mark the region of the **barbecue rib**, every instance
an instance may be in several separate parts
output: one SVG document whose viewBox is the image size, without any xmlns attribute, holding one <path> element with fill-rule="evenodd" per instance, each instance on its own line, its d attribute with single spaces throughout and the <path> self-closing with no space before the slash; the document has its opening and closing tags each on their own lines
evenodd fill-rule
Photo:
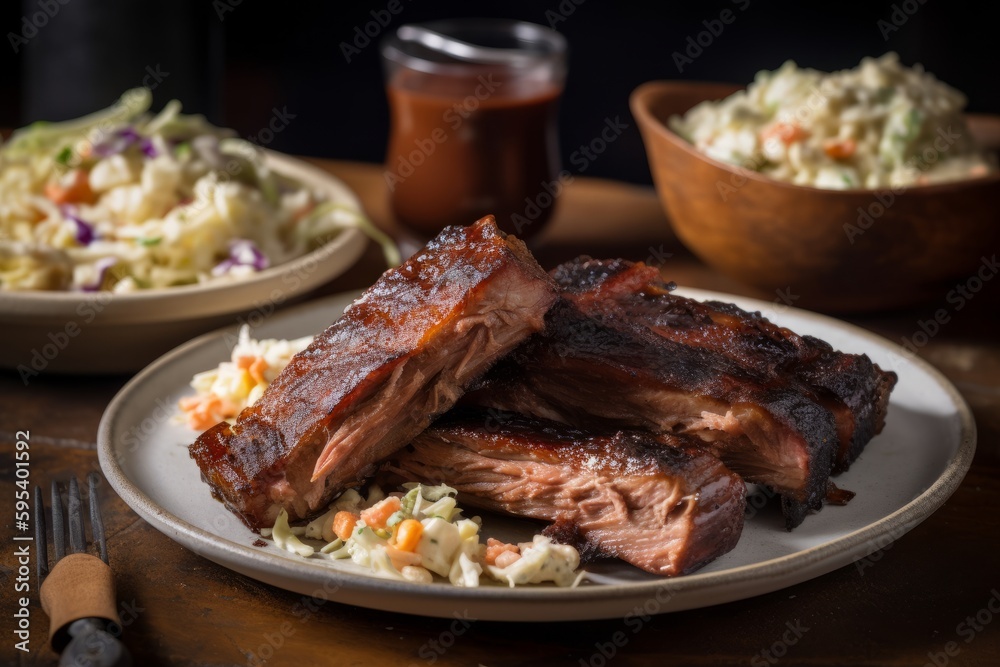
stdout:
<svg viewBox="0 0 1000 667">
<path fill-rule="evenodd" d="M 760 317 L 723 304 L 702 304 L 671 295 L 655 269 L 619 260 L 603 262 L 581 258 L 552 272 L 564 294 L 548 315 L 546 328 L 491 372 L 469 402 L 595 428 L 638 428 L 660 433 L 696 433 L 707 448 L 749 481 L 766 484 L 780 493 L 788 529 L 796 527 L 810 511 L 821 508 L 832 469 L 846 467 L 881 425 L 894 374 L 882 372 L 865 357 L 839 354 L 815 339 L 800 338 Z M 844 368 L 848 378 L 837 378 L 831 368 Z"/>
<path fill-rule="evenodd" d="M 576 536 L 601 553 L 621 559 L 653 574 L 676 575 L 690 572 L 734 548 L 742 531 L 746 485 L 716 458 L 698 450 L 681 436 L 663 436 L 671 446 L 654 442 L 655 436 L 635 431 L 596 436 L 561 424 L 495 411 L 456 409 L 444 416 L 393 457 L 386 468 L 403 479 L 452 486 L 464 504 L 555 523 L 546 532 L 555 536 Z"/>
<path fill-rule="evenodd" d="M 201 435 L 189 450 L 216 495 L 254 530 L 271 525 L 282 507 L 294 518 L 304 518 L 321 509 L 339 491 L 362 482 L 384 458 L 407 443 L 454 403 L 467 386 L 494 362 L 543 325 L 544 315 L 557 296 L 550 277 L 538 266 L 521 241 L 499 232 L 491 215 L 468 227 L 450 227 L 399 268 L 389 270 L 281 372 L 257 403 L 241 412 L 234 426 L 222 422 Z"/>
<path fill-rule="evenodd" d="M 831 411 L 837 422 L 839 445 L 835 457 L 834 472 L 844 471 L 856 459 L 870 439 L 883 429 L 889 394 L 897 379 L 894 373 L 881 371 L 867 356 L 839 353 L 825 342 L 810 336 L 802 336 L 772 323 L 758 313 L 749 313 L 732 304 L 714 301 L 701 302 L 669 293 L 672 287 L 663 282 L 656 268 L 623 260 L 598 260 L 582 257 L 559 266 L 552 274 L 565 297 L 596 318 L 623 317 L 641 324 L 663 337 L 678 343 L 708 349 L 724 355 L 751 371 L 769 385 L 785 384 L 806 394 Z"/>
<path fill-rule="evenodd" d="M 836 430 L 832 415 L 824 408 L 792 390 L 767 390 L 755 384 L 740 368 L 720 355 L 663 339 L 646 330 L 626 331 L 592 320 L 567 301 L 559 301 L 548 314 L 546 332 L 535 337 L 492 371 L 471 402 L 561 421 L 584 428 L 605 429 L 609 427 L 639 429 L 660 433 L 688 432 L 701 437 L 703 446 L 748 480 L 766 484 L 781 493 L 788 527 L 797 526 L 809 511 L 821 507 L 832 464 Z"/>
</svg>

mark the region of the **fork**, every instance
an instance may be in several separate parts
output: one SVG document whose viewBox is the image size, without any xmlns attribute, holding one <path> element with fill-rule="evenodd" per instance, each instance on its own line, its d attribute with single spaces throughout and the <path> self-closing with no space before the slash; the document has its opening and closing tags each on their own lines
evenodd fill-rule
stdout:
<svg viewBox="0 0 1000 667">
<path fill-rule="evenodd" d="M 100 558 L 87 552 L 79 486 L 76 477 L 69 479 L 67 504 L 69 551 L 67 555 L 63 508 L 59 482 L 53 481 L 51 488 L 52 537 L 55 561 L 49 569 L 44 501 L 41 487 L 35 486 L 35 538 L 38 550 L 37 571 L 42 608 L 50 618 L 49 640 L 54 651 L 61 653 L 60 666 L 87 665 L 94 667 L 129 667 L 132 663 L 130 654 L 118 638 L 121 632 L 113 575 L 108 563 L 107 544 L 96 493 L 97 473 L 88 475 L 89 507 L 92 539 L 96 541 Z"/>
</svg>

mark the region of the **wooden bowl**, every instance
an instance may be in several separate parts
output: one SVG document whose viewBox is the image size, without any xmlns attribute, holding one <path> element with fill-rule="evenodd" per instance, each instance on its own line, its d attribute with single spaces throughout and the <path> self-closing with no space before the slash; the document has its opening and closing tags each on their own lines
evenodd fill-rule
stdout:
<svg viewBox="0 0 1000 667">
<path fill-rule="evenodd" d="M 710 266 L 758 290 L 762 297 L 812 309 L 839 312 L 888 309 L 936 300 L 947 308 L 950 291 L 961 285 L 977 289 L 997 271 L 991 260 L 1000 247 L 1000 174 L 948 183 L 881 190 L 830 190 L 787 183 L 707 157 L 667 127 L 667 120 L 704 100 L 721 99 L 741 88 L 726 84 L 654 80 L 638 87 L 630 97 L 630 106 L 640 128 L 657 192 L 678 237 L 691 251 Z M 969 130 L 988 148 L 1000 147 L 1000 116 L 969 115 Z"/>
</svg>

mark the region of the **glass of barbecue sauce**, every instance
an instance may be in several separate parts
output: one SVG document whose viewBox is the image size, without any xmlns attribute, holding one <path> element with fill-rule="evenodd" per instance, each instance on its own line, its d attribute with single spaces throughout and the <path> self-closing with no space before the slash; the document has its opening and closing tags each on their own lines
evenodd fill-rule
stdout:
<svg viewBox="0 0 1000 667">
<path fill-rule="evenodd" d="M 391 125 L 385 175 L 394 214 L 399 223 L 420 237 L 430 238 L 447 225 L 468 225 L 486 214 L 494 214 L 501 229 L 526 239 L 538 234 L 552 215 L 561 187 L 557 126 L 557 105 L 564 86 L 566 71 L 566 40 L 557 32 L 531 23 L 496 19 L 454 19 L 402 26 L 381 44 L 385 70 Z"/>
</svg>

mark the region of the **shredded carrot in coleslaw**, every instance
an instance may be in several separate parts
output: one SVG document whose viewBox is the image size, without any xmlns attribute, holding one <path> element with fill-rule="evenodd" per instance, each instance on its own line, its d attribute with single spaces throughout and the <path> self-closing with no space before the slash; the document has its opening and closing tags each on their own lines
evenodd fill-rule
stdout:
<svg viewBox="0 0 1000 667">
<path fill-rule="evenodd" d="M 233 421 L 242 410 L 255 402 L 296 353 L 305 348 L 312 341 L 311 337 L 288 340 L 269 339 L 257 340 L 250 337 L 248 328 L 244 326 L 232 351 L 230 360 L 222 362 L 214 369 L 194 375 L 190 384 L 197 391 L 195 395 L 181 398 L 178 405 L 189 427 L 196 430 L 203 431 L 222 421 Z"/>
</svg>

